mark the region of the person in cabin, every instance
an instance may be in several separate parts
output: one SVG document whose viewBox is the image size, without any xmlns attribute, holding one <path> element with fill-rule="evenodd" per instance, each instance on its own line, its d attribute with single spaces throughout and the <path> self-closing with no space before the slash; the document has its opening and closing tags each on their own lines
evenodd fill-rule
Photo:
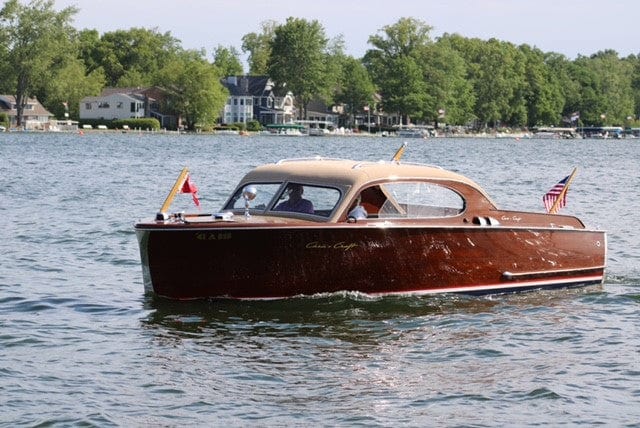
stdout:
<svg viewBox="0 0 640 428">
<path fill-rule="evenodd" d="M 361 204 L 361 195 L 358 195 L 355 202 L 349 212 L 347 218 L 350 219 L 359 220 L 366 219 L 368 215 L 367 211 Z"/>
<path fill-rule="evenodd" d="M 276 211 L 284 211 L 314 214 L 314 207 L 312 202 L 303 198 L 304 188 L 301 184 L 292 183 L 287 186 L 285 192 L 288 196 L 287 200 L 280 203 L 273 209 Z"/>
</svg>

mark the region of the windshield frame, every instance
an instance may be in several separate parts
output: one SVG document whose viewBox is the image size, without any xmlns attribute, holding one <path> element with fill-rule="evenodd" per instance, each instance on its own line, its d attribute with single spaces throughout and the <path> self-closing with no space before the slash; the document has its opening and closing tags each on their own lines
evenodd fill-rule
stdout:
<svg viewBox="0 0 640 428">
<path fill-rule="evenodd" d="M 269 197 L 267 202 L 264 202 L 266 199 L 259 199 L 260 203 L 256 204 L 255 200 L 249 202 L 249 213 L 253 215 L 260 215 L 284 217 L 311 217 L 328 221 L 336 214 L 336 210 L 340 207 L 347 191 L 344 186 L 334 185 L 328 185 L 324 183 L 311 183 L 306 181 L 293 179 L 295 180 L 273 181 L 255 181 L 243 183 L 237 187 L 232 195 L 228 199 L 223 206 L 223 211 L 231 211 L 236 214 L 245 212 L 245 201 L 242 195 L 245 188 L 253 187 L 257 190 L 257 194 L 256 198 L 260 198 L 262 193 L 260 189 L 270 188 L 276 190 L 268 193 Z M 323 191 L 335 192 L 335 196 L 332 207 L 327 208 L 327 204 L 319 205 L 325 207 L 322 209 L 314 210 L 314 214 L 301 212 L 281 210 L 275 210 L 276 206 L 287 199 L 290 185 L 301 185 L 307 190 L 305 196 L 316 192 L 309 192 L 309 189 L 317 189 Z"/>
</svg>

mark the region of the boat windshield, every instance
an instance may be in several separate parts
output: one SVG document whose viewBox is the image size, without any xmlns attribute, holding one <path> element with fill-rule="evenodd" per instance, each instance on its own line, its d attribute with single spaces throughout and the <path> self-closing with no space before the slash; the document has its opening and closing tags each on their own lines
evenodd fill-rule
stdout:
<svg viewBox="0 0 640 428">
<path fill-rule="evenodd" d="M 286 213 L 299 213 L 316 215 L 324 217 L 330 217 L 342 196 L 340 189 L 335 188 L 291 182 L 285 183 L 250 183 L 239 189 L 225 206 L 223 210 L 240 210 L 245 208 L 245 201 L 242 196 L 243 190 L 253 186 L 256 196 L 250 203 L 250 212 L 267 211 L 274 214 L 282 215 Z"/>
<path fill-rule="evenodd" d="M 434 183 L 416 182 L 395 182 L 385 184 L 381 186 L 388 199 L 383 204 L 378 214 L 380 218 L 434 218 L 455 216 L 463 212 L 465 207 L 464 200 L 461 195 L 451 189 Z"/>
<path fill-rule="evenodd" d="M 254 187 L 256 196 L 250 203 L 251 210 L 264 211 L 275 196 L 281 187 L 283 183 L 251 183 L 241 188 L 240 187 L 225 206 L 223 210 L 239 210 L 245 208 L 245 200 L 242 196 L 243 190 L 249 187 Z"/>
</svg>

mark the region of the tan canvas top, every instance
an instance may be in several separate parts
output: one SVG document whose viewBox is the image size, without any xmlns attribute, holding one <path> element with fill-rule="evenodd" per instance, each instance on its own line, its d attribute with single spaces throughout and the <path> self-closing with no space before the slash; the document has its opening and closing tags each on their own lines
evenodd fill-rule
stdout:
<svg viewBox="0 0 640 428">
<path fill-rule="evenodd" d="M 363 189 L 389 182 L 439 182 L 462 195 L 471 207 L 495 208 L 496 206 L 482 188 L 472 180 L 459 174 L 438 167 L 421 164 L 394 162 L 396 161 L 365 162 L 343 159 L 333 159 L 317 157 L 306 159 L 288 159 L 273 163 L 259 166 L 245 175 L 236 188 L 235 194 L 247 185 L 255 183 L 281 183 L 292 182 L 320 187 L 340 188 L 343 193 L 341 201 L 327 220 L 335 222 L 347 210 L 354 199 Z"/>
<path fill-rule="evenodd" d="M 340 159 L 313 158 L 309 159 L 299 159 L 283 160 L 276 163 L 262 165 L 249 172 L 242 181 L 246 182 L 255 181 L 282 181 L 283 179 L 296 180 L 312 183 L 339 184 L 359 187 L 367 183 L 392 180 L 420 179 L 444 180 L 464 183 L 484 194 L 482 188 L 471 180 L 459 174 L 437 167 L 420 164 L 389 162 L 361 162 L 352 160 Z"/>
</svg>

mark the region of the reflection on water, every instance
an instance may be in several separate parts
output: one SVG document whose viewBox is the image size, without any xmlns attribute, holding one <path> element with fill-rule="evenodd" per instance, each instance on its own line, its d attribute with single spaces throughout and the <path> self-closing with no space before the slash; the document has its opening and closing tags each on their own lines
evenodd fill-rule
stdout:
<svg viewBox="0 0 640 428">
<path fill-rule="evenodd" d="M 602 286 L 592 286 L 579 289 L 554 290 L 479 297 L 462 295 L 453 295 L 370 297 L 359 293 L 342 292 L 329 295 L 263 301 L 257 300 L 207 300 L 177 301 L 158 297 L 150 293 L 145 295 L 144 306 L 150 312 L 143 325 L 162 334 L 171 334 L 177 337 L 192 337 L 231 334 L 235 331 L 239 332 L 274 336 L 291 335 L 318 337 L 328 336 L 354 342 L 388 333 L 377 329 L 390 325 L 409 324 L 408 329 L 424 323 L 448 324 L 454 314 L 461 318 L 475 317 L 514 307 L 522 311 L 538 308 L 548 308 L 564 304 L 577 296 L 602 293 Z"/>
<path fill-rule="evenodd" d="M 580 399 L 582 392 L 634 362 L 629 352 L 638 341 L 628 326 L 607 326 L 606 316 L 615 310 L 631 322 L 633 310 L 618 296 L 628 294 L 627 288 L 615 296 L 596 286 L 586 288 L 479 297 L 452 295 L 372 298 L 349 293 L 274 301 L 236 301 L 226 300 L 177 302 L 146 295 L 144 304 L 148 314 L 141 323 L 148 334 L 151 352 L 172 370 L 196 359 L 199 368 L 206 360 L 210 365 L 204 377 L 225 388 L 219 393 L 230 395 L 221 400 L 228 403 L 251 388 L 252 396 L 264 403 L 269 401 L 288 416 L 281 419 L 263 406 L 261 420 L 267 424 L 290 423 L 294 409 L 305 409 L 305 422 L 384 424 L 390 411 L 398 424 L 446 423 L 453 407 L 460 410 L 455 419 L 464 425 L 477 423 L 476 417 L 489 407 L 499 414 L 508 412 L 510 421 L 520 426 L 532 420 L 548 423 L 571 414 L 577 421 L 593 395 L 589 393 Z M 625 357 L 615 356 L 621 366 L 601 364 L 622 346 Z M 627 375 L 617 386 L 629 394 L 634 375 Z M 611 416 L 592 412 L 591 422 L 612 421 Z M 261 411 L 241 399 L 238 412 Z M 541 415 L 536 408 L 557 401 L 549 412 Z M 491 425 L 493 418 L 485 418 L 480 425 Z M 582 411 L 568 411 L 576 405 L 578 399 Z M 600 373 L 594 380 L 588 374 L 594 370 Z M 180 383 L 168 382 L 178 388 Z"/>
<path fill-rule="evenodd" d="M 0 426 L 532 426 L 582 425 L 635 426 L 640 418 L 640 328 L 640 241 L 637 226 L 637 174 L 638 144 L 627 141 L 527 141 L 434 139 L 411 142 L 403 160 L 433 164 L 464 173 L 479 182 L 502 208 L 542 210 L 541 195 L 575 166 L 581 167 L 564 212 L 579 215 L 587 225 L 608 229 L 609 260 L 604 287 L 485 297 L 443 296 L 370 298 L 349 293 L 274 301 L 170 301 L 143 294 L 140 260 L 132 225 L 138 218 L 153 217 L 181 168 L 188 165 L 200 192 L 203 213 L 217 211 L 242 175 L 253 166 L 282 158 L 320 155 L 373 160 L 389 159 L 400 143 L 399 139 L 373 138 L 288 139 L 96 133 L 82 136 L 0 132 L 0 211 L 6 220 L 0 231 L 5 251 L 0 266 Z M 190 196 L 175 199 L 174 210 L 193 210 Z"/>
</svg>

